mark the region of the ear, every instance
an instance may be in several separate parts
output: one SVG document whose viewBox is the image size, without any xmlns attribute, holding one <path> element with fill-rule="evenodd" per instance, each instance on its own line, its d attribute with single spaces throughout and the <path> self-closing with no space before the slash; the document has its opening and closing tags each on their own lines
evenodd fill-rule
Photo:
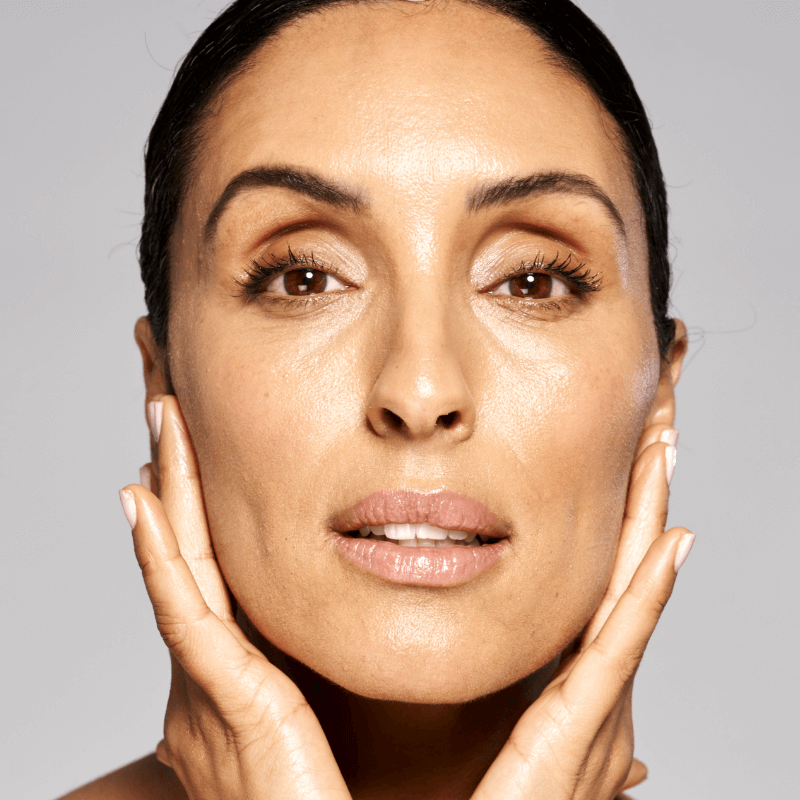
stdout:
<svg viewBox="0 0 800 800">
<path fill-rule="evenodd" d="M 684 357 L 687 351 L 688 343 L 686 326 L 681 320 L 675 319 L 675 334 L 665 361 L 662 366 L 661 373 L 656 395 L 647 420 L 647 425 L 662 423 L 673 427 L 675 416 L 675 400 L 674 389 L 680 376 Z"/>
<path fill-rule="evenodd" d="M 149 317 L 144 316 L 137 320 L 134 331 L 135 339 L 141 354 L 143 366 L 143 376 L 146 389 L 146 404 L 157 396 L 171 393 L 168 379 L 165 359 L 166 355 L 163 348 L 158 345 L 155 339 Z"/>
<path fill-rule="evenodd" d="M 149 317 L 142 317 L 137 320 L 134 330 L 135 339 L 141 354 L 143 366 L 143 374 L 146 392 L 144 412 L 148 430 L 151 429 L 147 421 L 147 404 L 158 396 L 172 393 L 168 377 L 165 348 L 158 345 L 155 339 Z M 158 474 L 158 449 L 157 444 L 151 434 L 150 440 L 151 458 L 151 476 L 155 481 L 154 486 L 157 486 Z"/>
</svg>

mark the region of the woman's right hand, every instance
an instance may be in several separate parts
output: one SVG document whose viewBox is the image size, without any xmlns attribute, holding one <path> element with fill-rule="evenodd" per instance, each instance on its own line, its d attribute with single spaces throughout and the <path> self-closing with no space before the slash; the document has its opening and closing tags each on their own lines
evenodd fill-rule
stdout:
<svg viewBox="0 0 800 800">
<path fill-rule="evenodd" d="M 227 588 L 214 554 L 205 512 L 195 453 L 176 398 L 167 394 L 148 406 L 151 429 L 158 448 L 158 471 L 145 467 L 159 496 L 140 485 L 130 484 L 120 493 L 124 509 L 133 530 L 134 547 L 162 638 L 172 654 L 172 680 L 164 727 L 165 737 L 156 750 L 157 757 L 175 771 L 191 800 L 300 800 L 349 800 L 350 795 L 319 722 L 297 686 L 258 650 L 235 622 Z"/>
</svg>

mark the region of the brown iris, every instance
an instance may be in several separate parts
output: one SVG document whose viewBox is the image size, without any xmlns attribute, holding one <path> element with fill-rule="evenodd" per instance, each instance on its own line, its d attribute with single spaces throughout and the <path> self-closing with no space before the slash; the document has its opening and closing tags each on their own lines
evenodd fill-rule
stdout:
<svg viewBox="0 0 800 800">
<path fill-rule="evenodd" d="M 524 273 L 508 280 L 509 290 L 510 294 L 515 297 L 540 299 L 544 299 L 550 296 L 552 292 L 553 282 L 552 276 L 542 273 Z"/>
<path fill-rule="evenodd" d="M 289 271 L 283 275 L 283 279 L 284 289 L 288 295 L 299 296 L 320 293 L 324 291 L 328 282 L 327 275 L 323 272 L 317 270 L 304 268 Z"/>
</svg>

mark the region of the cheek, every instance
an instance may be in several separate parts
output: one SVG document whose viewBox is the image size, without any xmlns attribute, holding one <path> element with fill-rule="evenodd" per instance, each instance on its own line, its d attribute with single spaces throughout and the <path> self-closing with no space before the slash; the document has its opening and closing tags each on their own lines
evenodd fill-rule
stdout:
<svg viewBox="0 0 800 800">
<path fill-rule="evenodd" d="M 609 336 L 600 344 L 587 338 L 580 346 L 561 347 L 556 343 L 538 342 L 534 349 L 528 336 L 503 336 L 504 348 L 494 353 L 489 374 L 495 376 L 485 396 L 484 425 L 494 439 L 493 452 L 504 454 L 506 475 L 515 473 L 524 477 L 517 489 L 516 510 L 519 517 L 528 520 L 537 549 L 536 560 L 550 596 L 585 597 L 587 610 L 594 607 L 606 585 L 613 564 L 635 449 L 658 385 L 658 357 L 629 343 L 638 341 L 622 332 L 615 341 Z"/>
<path fill-rule="evenodd" d="M 197 452 L 216 553 L 230 587 L 257 628 L 280 649 L 353 691 L 376 697 L 391 682 L 401 699 L 416 696 L 438 702 L 475 698 L 514 682 L 550 659 L 580 632 L 599 601 L 612 567 L 634 448 L 655 390 L 657 376 L 639 353 L 608 341 L 568 347 L 507 331 L 479 342 L 465 374 L 478 403 L 478 426 L 454 459 L 454 476 L 478 488 L 515 523 L 519 544 L 507 570 L 473 588 L 440 596 L 399 592 L 355 579 L 332 562 L 320 535 L 325 517 L 342 486 L 373 486 L 378 478 L 393 486 L 389 473 L 376 476 L 369 466 L 395 463 L 378 452 L 363 419 L 364 396 L 372 384 L 367 360 L 375 339 L 365 327 L 344 336 L 333 327 L 308 337 L 271 338 L 263 333 L 197 325 L 183 341 L 174 336 L 175 383 Z M 460 663 L 480 665 L 468 686 L 459 677 Z M 419 674 L 430 676 L 420 689 Z"/>
<path fill-rule="evenodd" d="M 185 397 L 181 398 L 202 467 L 204 480 L 215 487 L 226 487 L 217 494 L 231 493 L 241 501 L 241 495 L 281 492 L 284 485 L 318 479 L 317 466 L 338 439 L 353 429 L 356 419 L 357 399 L 352 392 L 352 366 L 346 350 L 324 335 L 317 335 L 312 345 L 300 337 L 270 340 L 269 336 L 233 335 L 227 341 L 207 335 L 207 346 L 186 348 L 181 374 Z M 313 484 L 307 484 L 306 490 L 313 493 Z M 264 498 L 249 497 L 256 504 Z M 275 504 L 275 496 L 271 493 L 270 506 Z"/>
</svg>

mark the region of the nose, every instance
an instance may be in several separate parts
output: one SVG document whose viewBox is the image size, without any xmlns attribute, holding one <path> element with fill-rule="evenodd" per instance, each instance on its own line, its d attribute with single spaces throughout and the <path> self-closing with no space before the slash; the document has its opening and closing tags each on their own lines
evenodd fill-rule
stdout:
<svg viewBox="0 0 800 800">
<path fill-rule="evenodd" d="M 431 309 L 430 304 L 409 302 L 409 308 L 400 312 L 393 330 L 387 333 L 389 343 L 385 358 L 368 400 L 367 413 L 369 425 L 378 436 L 419 441 L 439 437 L 452 444 L 469 438 L 474 430 L 476 415 L 475 403 L 462 368 L 463 344 L 452 334 L 445 310 Z"/>
</svg>

